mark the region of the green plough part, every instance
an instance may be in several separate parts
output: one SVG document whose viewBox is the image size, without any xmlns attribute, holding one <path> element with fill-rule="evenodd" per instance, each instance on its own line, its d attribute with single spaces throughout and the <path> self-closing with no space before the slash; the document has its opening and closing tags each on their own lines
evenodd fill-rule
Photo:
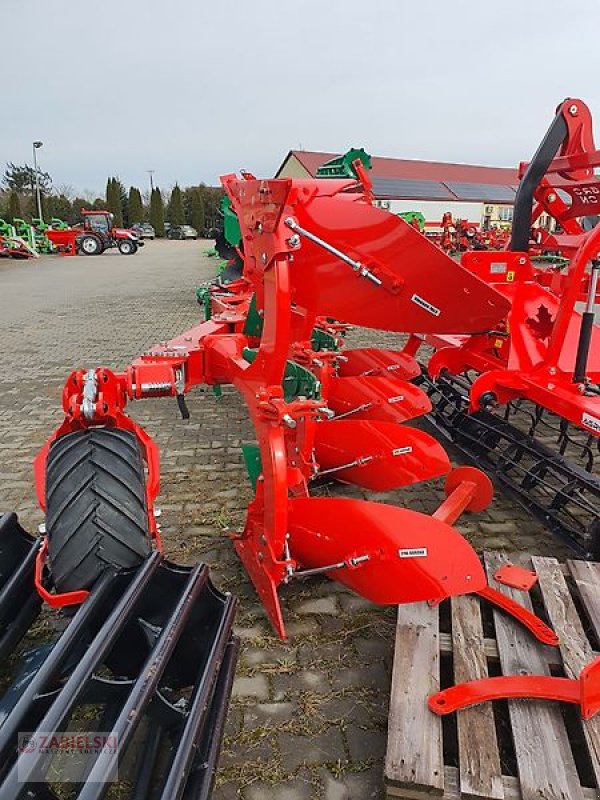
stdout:
<svg viewBox="0 0 600 800">
<path fill-rule="evenodd" d="M 284 393 L 284 398 L 286 402 L 290 402 L 300 396 L 306 397 L 310 399 L 320 399 L 320 395 L 321 385 L 313 373 L 301 365 L 288 360 L 286 364 L 286 368 L 282 385 Z M 251 364 L 258 354 L 258 350 L 249 348 L 243 350 L 243 357 Z"/>
<path fill-rule="evenodd" d="M 59 218 L 55 218 L 51 218 L 50 227 L 55 230 L 66 230 L 70 228 L 69 224 Z"/>
<path fill-rule="evenodd" d="M 263 319 L 259 314 L 256 304 L 256 296 L 253 294 L 250 304 L 243 330 L 244 335 L 260 338 L 262 336 L 263 328 Z"/>
<path fill-rule="evenodd" d="M 256 491 L 256 485 L 258 478 L 262 471 L 262 463 L 258 444 L 254 443 L 242 443 L 241 447 L 245 464 L 250 482 L 254 491 Z"/>
<path fill-rule="evenodd" d="M 4 237 L 10 238 L 12 239 L 16 237 L 16 232 L 14 226 L 4 220 L 4 219 L 0 218 L 0 235 Z"/>
<path fill-rule="evenodd" d="M 534 263 L 549 263 L 553 265 L 558 267 L 562 267 L 566 266 L 570 261 L 566 258 L 561 256 L 555 255 L 540 254 L 532 257 L 531 260 Z"/>
<path fill-rule="evenodd" d="M 196 300 L 198 304 L 204 307 L 205 320 L 209 320 L 211 316 L 211 312 L 210 293 L 209 289 L 205 287 L 199 287 L 196 291 Z"/>
<path fill-rule="evenodd" d="M 241 239 L 241 231 L 238 219 L 236 214 L 231 208 L 231 203 L 229 197 L 225 195 L 222 200 L 221 207 L 224 219 L 224 234 L 228 243 L 235 247 L 239 246 Z"/>
<path fill-rule="evenodd" d="M 362 148 L 351 148 L 344 154 L 324 163 L 316 170 L 316 178 L 350 178 L 359 179 L 353 166 L 353 161 L 360 160 L 367 170 L 371 170 L 371 156 Z"/>
<path fill-rule="evenodd" d="M 415 219 L 418 223 L 419 231 L 424 233 L 425 225 L 425 216 L 421 212 L 415 211 L 398 212 L 397 216 L 399 217 L 409 224 L 411 224 Z"/>
<path fill-rule="evenodd" d="M 336 351 L 340 349 L 336 338 L 321 328 L 315 327 L 313 330 L 311 338 L 311 346 L 314 351 L 321 351 L 325 350 L 332 351 Z"/>
</svg>

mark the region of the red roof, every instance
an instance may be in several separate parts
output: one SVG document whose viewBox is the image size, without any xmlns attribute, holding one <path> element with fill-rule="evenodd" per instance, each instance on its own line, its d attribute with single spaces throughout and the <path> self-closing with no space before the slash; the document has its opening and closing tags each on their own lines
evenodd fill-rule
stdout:
<svg viewBox="0 0 600 800">
<path fill-rule="evenodd" d="M 393 158 L 372 156 L 372 176 L 379 178 L 388 178 L 479 183 L 483 184 L 516 185 L 518 181 L 518 170 L 514 168 L 490 167 L 475 165 Z M 290 151 L 310 173 L 314 178 L 317 168 L 327 161 L 339 156 L 341 154 L 298 150 Z"/>
<path fill-rule="evenodd" d="M 500 202 L 514 202 L 514 190 L 519 182 L 517 169 L 497 167 L 381 157 L 374 156 L 372 160 L 371 177 L 375 185 L 375 195 L 382 197 L 412 197 L 420 199 L 443 199 Z M 319 166 L 341 154 L 298 150 L 291 150 L 279 169 L 277 175 L 292 154 L 314 178 Z M 396 185 L 395 181 L 419 181 L 434 182 L 429 184 L 432 190 L 430 194 L 426 184 L 422 184 L 420 188 L 414 185 L 415 194 L 410 194 L 411 187 L 408 183 L 404 185 L 404 194 L 400 183 Z M 504 187 L 497 192 L 493 191 L 493 187 Z M 440 189 L 433 189 L 435 183 Z"/>
</svg>

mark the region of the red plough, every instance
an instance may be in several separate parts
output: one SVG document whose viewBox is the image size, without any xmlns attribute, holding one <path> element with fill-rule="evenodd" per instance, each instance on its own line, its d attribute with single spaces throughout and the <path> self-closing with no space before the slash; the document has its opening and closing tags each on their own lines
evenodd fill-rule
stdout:
<svg viewBox="0 0 600 800">
<path fill-rule="evenodd" d="M 324 574 L 378 604 L 440 602 L 453 595 L 475 592 L 524 624 L 540 642 L 556 645 L 556 636 L 539 618 L 489 586 L 476 552 L 452 526 L 464 511 L 482 511 L 492 500 L 491 482 L 481 471 L 467 466 L 452 470 L 447 456 L 435 438 L 406 424 L 432 410 L 429 398 L 413 381 L 420 368 L 410 351 L 344 350 L 339 334 L 350 324 L 401 332 L 475 337 L 502 324 L 510 309 L 510 297 L 454 261 L 404 221 L 370 205 L 370 195 L 354 181 L 241 180 L 230 174 L 222 181 L 242 227 L 243 275 L 232 284 L 212 287 L 208 319 L 168 342 L 162 342 L 119 373 L 103 368 L 71 373 L 63 391 L 64 420 L 35 461 L 38 500 L 46 512 L 46 536 L 34 544 L 12 518 L 0 524 L 13 567 L 0 577 L 1 587 L 19 586 L 22 615 L 0 602 L 0 642 L 7 650 L 15 639 L 11 617 L 24 627 L 43 599 L 51 605 L 78 607 L 72 626 L 68 627 L 34 681 L 41 692 L 63 668 L 71 692 L 59 692 L 45 717 L 41 708 L 36 725 L 59 726 L 96 673 L 131 676 L 111 705 L 115 728 L 127 743 L 141 715 L 130 726 L 130 714 L 143 696 L 145 712 L 162 711 L 150 724 L 154 739 L 172 742 L 162 798 L 201 790 L 209 797 L 235 661 L 236 641 L 230 637 L 235 601 L 211 588 L 205 568 L 184 569 L 164 562 L 154 504 L 159 488 L 159 453 L 153 441 L 126 413 L 127 403 L 140 398 L 176 397 L 183 418 L 189 416 L 184 396 L 196 385 L 233 384 L 243 396 L 256 432 L 257 446 L 244 449 L 248 463 L 254 464 L 255 495 L 249 506 L 244 530 L 232 539 L 277 634 L 286 637 L 279 593 L 284 584 Z M 314 496 L 320 482 L 334 478 L 379 493 L 445 474 L 445 499 L 432 516 L 368 500 Z M 9 715 L 4 739 L 0 722 L 0 753 L 12 753 L 2 796 L 17 797 L 16 778 L 22 759 L 15 763 L 11 738 L 32 706 L 29 694 Z M 106 778 L 110 766 L 101 759 L 92 767 L 89 782 Z M 142 750 L 153 762 L 139 774 L 153 771 L 159 744 Z M 167 688 L 183 691 L 186 685 L 193 690 L 172 703 Z M 90 498 L 102 518 L 89 525 Z M 96 795 L 87 782 L 85 797 Z M 69 677 L 68 664 L 80 662 Z M 123 641 L 137 644 L 123 651 Z"/>
<path fill-rule="evenodd" d="M 339 349 L 339 326 L 324 319 L 401 331 L 478 331 L 497 322 L 508 311 L 507 301 L 400 220 L 372 207 L 354 181 L 241 180 L 228 175 L 223 182 L 241 224 L 244 247 L 244 274 L 237 282 L 212 290 L 210 319 L 176 338 L 152 349 L 120 374 L 104 370 L 74 373 L 66 384 L 63 402 L 67 418 L 55 436 L 90 426 L 106 425 L 133 431 L 141 442 L 148 465 L 148 506 L 151 510 L 158 486 L 158 456 L 150 440 L 124 413 L 127 401 L 144 397 L 176 396 L 183 414 L 187 413 L 184 396 L 194 385 L 232 383 L 241 391 L 256 429 L 258 473 L 244 531 L 233 541 L 279 636 L 286 636 L 278 593 L 281 584 L 324 573 L 378 603 L 437 601 L 458 593 L 482 591 L 495 603 L 478 558 L 464 539 L 451 526 L 464 510 L 482 510 L 492 500 L 491 486 L 483 474 L 465 467 L 451 473 L 448 457 L 433 437 L 404 423 L 431 410 L 429 398 L 411 382 L 419 368 L 412 357 L 398 352 L 364 349 L 345 353 Z M 375 491 L 384 491 L 448 473 L 447 498 L 433 517 L 379 503 L 311 496 L 311 489 L 321 478 L 332 477 Z M 333 343 L 332 349 L 313 349 L 316 328 Z M 38 489 L 42 499 L 45 451 L 37 461 Z M 507 608 L 535 629 L 523 608 Z M 290 393 L 288 381 L 293 377 L 303 385 Z M 440 269 L 448 275 L 448 283 L 438 281 Z M 536 635 L 549 637 L 538 625 Z"/>
</svg>

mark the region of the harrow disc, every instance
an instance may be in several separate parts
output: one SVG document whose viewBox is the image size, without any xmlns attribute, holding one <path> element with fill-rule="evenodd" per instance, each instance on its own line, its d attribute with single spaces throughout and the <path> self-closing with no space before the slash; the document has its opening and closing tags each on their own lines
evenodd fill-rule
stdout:
<svg viewBox="0 0 600 800">
<path fill-rule="evenodd" d="M 320 475 L 328 475 L 338 480 L 354 484 L 373 491 L 388 491 L 417 482 L 434 478 L 449 472 L 450 464 L 447 454 L 438 442 L 425 432 L 390 422 L 349 419 L 321 423 L 317 429 L 315 447 L 316 459 L 320 466 Z"/>
<path fill-rule="evenodd" d="M 335 378 L 331 380 L 328 398 L 328 405 L 337 415 L 355 419 L 367 419 L 401 423 L 430 412 L 431 404 L 426 394 L 418 387 L 406 381 L 386 375 L 377 376 L 358 376 Z"/>
<path fill-rule="evenodd" d="M 371 348 L 344 350 L 344 360 L 340 363 L 338 374 L 342 377 L 352 376 L 385 375 L 395 376 L 403 380 L 409 381 L 421 375 L 421 369 L 415 358 L 399 351 Z"/>
<path fill-rule="evenodd" d="M 313 569 L 367 556 L 368 560 L 359 562 L 354 566 L 337 568 L 327 572 L 328 576 L 377 604 L 396 604 L 430 600 L 441 600 L 454 595 L 478 591 L 487 586 L 486 577 L 476 553 L 460 534 L 443 522 L 411 510 L 361 500 L 330 498 L 297 498 L 289 501 L 291 556 L 305 568 Z"/>
</svg>

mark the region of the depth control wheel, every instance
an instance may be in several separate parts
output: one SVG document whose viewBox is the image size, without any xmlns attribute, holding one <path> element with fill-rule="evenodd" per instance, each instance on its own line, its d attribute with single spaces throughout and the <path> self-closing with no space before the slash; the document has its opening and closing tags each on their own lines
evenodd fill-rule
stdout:
<svg viewBox="0 0 600 800">
<path fill-rule="evenodd" d="M 96 580 L 108 567 L 129 568 L 137 566 L 149 555 L 151 548 L 145 490 L 145 475 L 142 457 L 136 436 L 131 432 L 113 428 L 92 428 L 62 436 L 52 444 L 48 457 L 46 479 L 46 525 L 48 537 L 49 566 L 56 589 L 61 592 L 90 588 Z"/>
</svg>

